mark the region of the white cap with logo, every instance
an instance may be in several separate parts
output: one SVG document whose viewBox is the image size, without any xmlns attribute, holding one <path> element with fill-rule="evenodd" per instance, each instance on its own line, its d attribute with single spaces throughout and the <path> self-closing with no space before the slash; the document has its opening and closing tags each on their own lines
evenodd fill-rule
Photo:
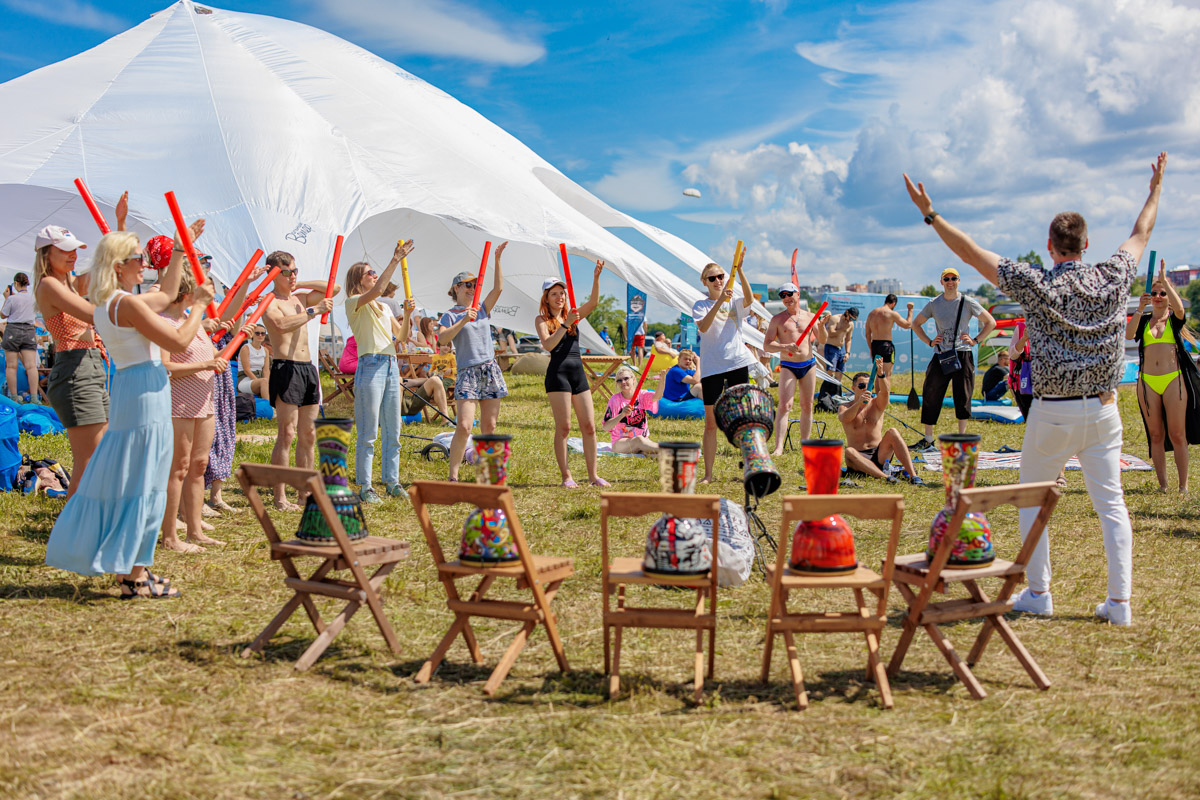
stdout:
<svg viewBox="0 0 1200 800">
<path fill-rule="evenodd" d="M 39 250 L 51 244 L 61 250 L 68 252 L 87 247 L 87 245 L 74 236 L 70 231 L 60 226 L 49 225 L 43 228 L 37 234 L 35 244 L 35 250 Z"/>
</svg>

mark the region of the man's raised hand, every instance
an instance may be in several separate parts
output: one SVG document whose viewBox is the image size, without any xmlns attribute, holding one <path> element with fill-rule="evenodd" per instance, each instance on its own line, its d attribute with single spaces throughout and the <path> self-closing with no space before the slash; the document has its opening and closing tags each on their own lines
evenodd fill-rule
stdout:
<svg viewBox="0 0 1200 800">
<path fill-rule="evenodd" d="M 921 212 L 923 216 L 927 216 L 932 210 L 932 201 L 927 193 L 923 184 L 919 182 L 915 185 L 907 174 L 903 174 L 906 187 L 911 199 Z"/>
<path fill-rule="evenodd" d="M 1151 191 L 1160 186 L 1167 161 L 1168 155 L 1166 151 L 1162 151 L 1158 156 L 1156 162 L 1151 165 L 1152 169 L 1152 177 L 1150 183 L 1150 189 Z"/>
</svg>

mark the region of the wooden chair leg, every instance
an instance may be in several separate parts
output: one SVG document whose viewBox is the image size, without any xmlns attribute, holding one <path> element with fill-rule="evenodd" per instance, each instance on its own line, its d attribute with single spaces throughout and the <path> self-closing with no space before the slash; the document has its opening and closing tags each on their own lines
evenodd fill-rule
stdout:
<svg viewBox="0 0 1200 800">
<path fill-rule="evenodd" d="M 696 629 L 695 667 L 694 676 L 693 697 L 695 703 L 700 704 L 703 695 L 705 658 L 704 651 L 704 629 Z"/>
<path fill-rule="evenodd" d="M 361 606 L 362 604 L 357 601 L 350 601 L 342 611 L 329 624 L 326 628 L 309 647 L 294 666 L 297 671 L 303 671 L 309 668 L 327 648 Z"/>
<path fill-rule="evenodd" d="M 612 669 L 609 675 L 609 698 L 612 699 L 618 696 L 620 681 L 619 675 L 620 667 L 620 656 L 623 627 L 617 624 L 614 628 L 614 644 L 612 658 Z"/>
<path fill-rule="evenodd" d="M 987 695 L 985 690 L 962 659 L 958 655 L 952 645 L 941 633 L 935 624 L 926 624 L 924 628 L 948 662 L 956 675 L 964 684 L 974 699 L 984 699 Z"/>
<path fill-rule="evenodd" d="M 804 687 L 802 671 L 794 638 L 792 631 L 783 631 L 797 705 L 799 710 L 805 710 L 808 705 L 807 693 Z"/>
<path fill-rule="evenodd" d="M 1050 683 L 1047 677 L 1011 629 L 1007 621 L 1001 616 L 997 615 L 990 618 L 995 628 L 1018 660 L 1025 669 L 1037 687 L 1042 690 L 1049 689 Z"/>
<path fill-rule="evenodd" d="M 537 625 L 536 621 L 528 621 L 520 629 L 489 678 L 484 688 L 484 693 L 490 696 L 494 694 L 501 684 L 514 664 L 519 654 L 525 646 L 530 634 Z"/>
<path fill-rule="evenodd" d="M 887 674 L 879 657 L 879 642 L 877 632 L 868 630 L 865 635 L 868 651 L 868 671 L 871 680 L 875 682 L 880 693 L 884 707 L 890 709 L 894 707 L 893 699 Z"/>
<path fill-rule="evenodd" d="M 456 614 L 456 619 L 442 639 L 433 653 L 414 678 L 415 683 L 423 683 L 428 682 L 444 658 L 446 653 L 456 637 L 469 624 L 467 614 Z"/>
<path fill-rule="evenodd" d="M 909 615 L 913 603 L 917 601 L 917 596 L 904 582 L 896 581 L 894 583 L 897 589 L 906 600 L 910 611 L 906 613 L 903 623 L 903 629 L 886 671 L 889 676 L 893 677 L 898 673 L 918 627 L 913 624 Z"/>
<path fill-rule="evenodd" d="M 468 649 L 471 659 L 474 664 L 480 664 L 484 663 L 484 659 L 468 617 L 464 617 L 464 620 L 461 632 L 464 642 Z"/>
<path fill-rule="evenodd" d="M 557 628 L 557 620 L 550 606 L 562 583 L 561 579 L 545 586 L 543 592 L 545 603 L 541 608 L 543 616 L 542 623 L 546 630 L 552 649 L 561 672 L 569 672 L 570 668 L 565 653 L 565 649 Z"/>
<path fill-rule="evenodd" d="M 397 566 L 398 562 L 381 565 L 369 580 L 370 590 L 367 594 L 368 604 L 378 627 L 393 654 L 399 654 L 401 649 L 392 625 L 384 613 L 379 592 L 386 577 Z"/>
<path fill-rule="evenodd" d="M 773 643 L 775 634 L 770 619 L 768 619 L 762 661 L 762 669 L 760 677 L 762 684 L 768 684 L 770 677 L 771 661 L 773 654 Z"/>
</svg>

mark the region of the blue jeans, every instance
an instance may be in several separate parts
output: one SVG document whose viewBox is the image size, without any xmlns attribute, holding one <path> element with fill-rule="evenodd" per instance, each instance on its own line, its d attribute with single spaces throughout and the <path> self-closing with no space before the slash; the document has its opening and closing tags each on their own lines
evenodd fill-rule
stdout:
<svg viewBox="0 0 1200 800">
<path fill-rule="evenodd" d="M 1008 389 L 1008 383 L 1004 380 L 1000 380 L 990 391 L 984 392 L 985 399 L 991 401 L 997 401 L 1004 397 Z"/>
<path fill-rule="evenodd" d="M 395 357 L 378 354 L 359 355 L 355 378 L 355 394 L 356 444 L 355 467 L 356 481 L 361 486 L 369 486 L 371 482 L 377 430 L 382 426 L 382 475 L 384 483 L 389 486 L 399 483 L 399 465 L 402 395 L 399 372 Z"/>
</svg>

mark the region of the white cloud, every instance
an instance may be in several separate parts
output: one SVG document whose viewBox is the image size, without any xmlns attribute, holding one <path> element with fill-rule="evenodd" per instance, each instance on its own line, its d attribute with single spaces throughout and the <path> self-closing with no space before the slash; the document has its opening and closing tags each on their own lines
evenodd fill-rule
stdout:
<svg viewBox="0 0 1200 800">
<path fill-rule="evenodd" d="M 102 10 L 84 0 L 3 0 L 3 5 L 16 12 L 61 25 L 107 33 L 112 33 L 124 30 L 130 25 L 118 16 Z"/>
<path fill-rule="evenodd" d="M 683 200 L 682 193 L 684 186 L 673 172 L 670 159 L 629 157 L 616 162 L 607 175 L 589 185 L 589 189 L 614 207 L 632 211 L 659 211 L 673 208 Z"/>
<path fill-rule="evenodd" d="M 333 26 L 357 42 L 392 52 L 405 52 L 457 58 L 505 66 L 524 66 L 545 57 L 546 51 L 537 32 L 529 29 L 512 30 L 470 4 L 453 0 L 309 0 L 309 4 Z M 478 78 L 486 83 L 486 75 Z"/>
</svg>

